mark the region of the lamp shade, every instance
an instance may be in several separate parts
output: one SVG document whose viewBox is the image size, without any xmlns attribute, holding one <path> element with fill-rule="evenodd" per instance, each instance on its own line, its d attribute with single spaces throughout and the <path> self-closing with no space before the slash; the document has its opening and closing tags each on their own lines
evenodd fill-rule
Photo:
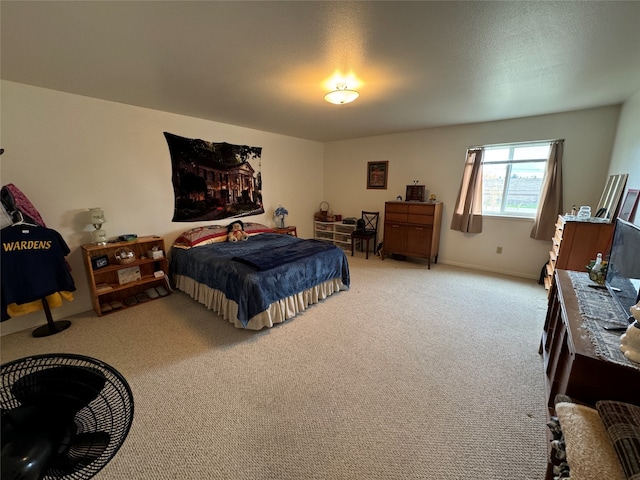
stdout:
<svg viewBox="0 0 640 480">
<path fill-rule="evenodd" d="M 327 102 L 334 104 L 344 104 L 349 103 L 355 100 L 359 97 L 359 92 L 353 90 L 347 89 L 347 85 L 342 83 L 337 85 L 337 89 L 333 91 L 326 94 L 324 98 Z"/>
<path fill-rule="evenodd" d="M 106 220 L 104 216 L 104 212 L 101 208 L 97 207 L 95 208 L 91 208 L 89 209 L 90 213 L 90 223 L 94 225 L 98 224 L 99 225 L 100 225 L 106 222 Z"/>
</svg>

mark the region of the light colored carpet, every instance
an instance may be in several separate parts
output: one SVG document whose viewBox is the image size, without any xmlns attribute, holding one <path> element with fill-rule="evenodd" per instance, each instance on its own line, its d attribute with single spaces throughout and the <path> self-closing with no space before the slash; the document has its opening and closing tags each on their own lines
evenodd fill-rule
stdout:
<svg viewBox="0 0 640 480">
<path fill-rule="evenodd" d="M 438 264 L 427 270 L 425 264 L 349 256 L 352 278 L 351 291 L 338 293 L 286 323 L 259 332 L 236 329 L 181 292 L 101 319 L 90 313 L 74 316 L 70 329 L 50 337 L 35 339 L 26 330 L 0 338 L 2 362 L 34 354 L 56 352 L 78 353 L 98 358 L 120 371 L 129 382 L 135 397 L 135 418 L 130 434 L 118 455 L 94 478 L 111 480 L 216 479 L 354 479 L 527 480 L 543 478 L 546 466 L 546 424 L 543 366 L 537 351 L 546 311 L 546 291 L 533 281 L 489 274 Z"/>
</svg>

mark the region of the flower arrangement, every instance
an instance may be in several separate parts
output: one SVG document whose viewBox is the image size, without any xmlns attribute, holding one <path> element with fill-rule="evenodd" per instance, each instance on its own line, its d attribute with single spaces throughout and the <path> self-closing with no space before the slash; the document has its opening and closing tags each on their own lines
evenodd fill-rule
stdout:
<svg viewBox="0 0 640 480">
<path fill-rule="evenodd" d="M 285 228 L 284 219 L 288 214 L 288 210 L 284 207 L 280 205 L 279 205 L 277 209 L 275 210 L 274 217 L 275 217 L 280 220 L 279 221 L 277 226 L 280 228 Z"/>
</svg>

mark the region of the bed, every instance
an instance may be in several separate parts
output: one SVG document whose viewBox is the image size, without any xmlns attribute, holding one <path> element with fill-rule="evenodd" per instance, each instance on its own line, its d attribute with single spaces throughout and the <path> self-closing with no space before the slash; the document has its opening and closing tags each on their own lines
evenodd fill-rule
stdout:
<svg viewBox="0 0 640 480">
<path fill-rule="evenodd" d="M 226 226 L 213 225 L 185 231 L 173 242 L 170 258 L 170 274 L 175 287 L 209 308 L 237 327 L 254 330 L 271 327 L 292 317 L 333 294 L 349 288 L 350 276 L 346 254 L 334 245 L 316 240 L 306 240 L 288 235 L 277 234 L 263 224 L 245 223 L 245 231 L 250 235 L 246 241 L 226 242 Z"/>
</svg>

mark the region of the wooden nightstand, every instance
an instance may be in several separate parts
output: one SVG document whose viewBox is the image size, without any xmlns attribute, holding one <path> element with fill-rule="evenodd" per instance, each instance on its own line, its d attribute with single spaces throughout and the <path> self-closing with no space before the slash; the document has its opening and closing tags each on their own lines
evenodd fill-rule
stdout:
<svg viewBox="0 0 640 480">
<path fill-rule="evenodd" d="M 282 234 L 286 234 L 291 235 L 297 237 L 297 230 L 296 226 L 287 226 L 289 227 L 280 228 L 276 228 L 274 229 L 275 233 Z"/>
</svg>

